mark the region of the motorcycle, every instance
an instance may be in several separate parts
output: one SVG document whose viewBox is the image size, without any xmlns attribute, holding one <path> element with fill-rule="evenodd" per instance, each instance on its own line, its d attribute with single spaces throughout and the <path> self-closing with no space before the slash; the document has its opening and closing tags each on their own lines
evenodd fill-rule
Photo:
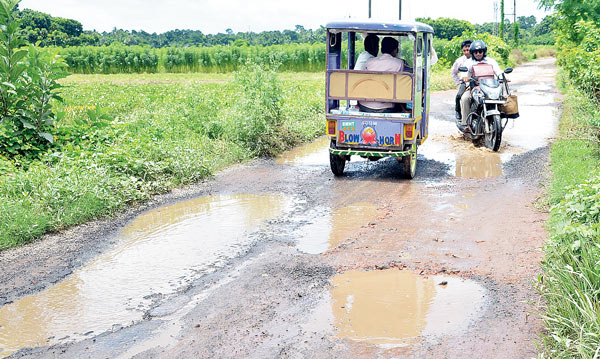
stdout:
<svg viewBox="0 0 600 359">
<path fill-rule="evenodd" d="M 468 90 L 472 89 L 472 99 L 470 108 L 470 112 L 467 116 L 466 125 L 461 125 L 461 120 L 457 120 L 457 127 L 465 136 L 470 138 L 475 143 L 483 139 L 486 147 L 494 151 L 498 151 L 501 143 L 503 130 L 505 128 L 509 118 L 515 118 L 519 117 L 517 100 L 516 96 L 510 94 L 510 92 L 505 74 L 511 73 L 513 69 L 509 67 L 498 77 L 494 76 L 493 67 L 489 64 L 478 64 L 473 67 L 473 76 L 468 82 Z M 458 71 L 465 72 L 469 70 L 465 67 L 460 67 Z"/>
</svg>

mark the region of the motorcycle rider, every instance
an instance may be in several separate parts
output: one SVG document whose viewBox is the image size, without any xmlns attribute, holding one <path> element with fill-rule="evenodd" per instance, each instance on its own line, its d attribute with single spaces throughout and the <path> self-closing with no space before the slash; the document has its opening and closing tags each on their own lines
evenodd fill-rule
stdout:
<svg viewBox="0 0 600 359">
<path fill-rule="evenodd" d="M 451 69 L 451 74 L 454 81 L 458 87 L 458 90 L 455 101 L 455 105 L 456 119 L 461 119 L 460 100 L 466 88 L 466 84 L 462 80 L 459 75 L 459 67 L 465 66 L 467 61 L 471 58 L 470 50 L 470 46 L 473 41 L 469 39 L 461 42 L 461 48 L 463 55 L 456 59 Z"/>
<path fill-rule="evenodd" d="M 463 80 L 466 84 L 471 76 L 473 78 L 473 66 L 484 63 L 492 65 L 495 75 L 499 76 L 503 73 L 498 64 L 495 60 L 487 56 L 487 47 L 482 40 L 475 40 L 470 46 L 469 51 L 470 49 L 471 58 L 465 65 L 467 68 L 469 77 L 464 77 Z M 472 91 L 475 89 L 470 89 L 470 91 L 465 91 L 461 98 L 460 102 L 462 115 L 459 128 L 463 131 L 470 129 L 467 125 L 467 117 L 470 112 L 470 109 L 472 97 Z"/>
</svg>

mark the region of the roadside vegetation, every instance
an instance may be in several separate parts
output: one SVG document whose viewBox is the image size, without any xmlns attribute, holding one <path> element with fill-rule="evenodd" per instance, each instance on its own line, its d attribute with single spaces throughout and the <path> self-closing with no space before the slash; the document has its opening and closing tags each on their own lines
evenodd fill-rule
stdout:
<svg viewBox="0 0 600 359">
<path fill-rule="evenodd" d="M 538 286 L 545 299 L 543 315 L 547 332 L 543 335 L 541 358 L 600 358 L 600 111 L 600 69 L 597 60 L 600 55 L 600 8 L 593 4 L 568 1 L 542 0 L 543 5 L 557 7 L 559 20 L 555 32 L 558 51 L 558 59 L 561 69 L 559 84 L 564 95 L 563 110 L 558 137 L 551 149 L 551 162 L 553 177 L 548 192 L 548 197 L 551 207 L 551 216 L 548 223 L 549 239 L 545 248 L 544 274 L 540 277 Z"/>
<path fill-rule="evenodd" d="M 295 144 L 309 140 L 322 132 L 322 77 L 309 74 L 296 74 L 279 79 L 274 71 L 266 71 L 251 64 L 246 70 L 220 78 L 220 82 L 208 82 L 203 75 L 171 79 L 169 75 L 117 75 L 87 76 L 84 81 L 77 77 L 64 79 L 63 102 L 56 105 L 56 110 L 63 117 L 54 128 L 54 145 L 33 157 L 0 155 L 0 249 L 25 243 L 46 233 L 114 213 L 127 205 L 182 185 L 199 181 L 225 166 L 257 156 L 271 155 Z"/>
</svg>

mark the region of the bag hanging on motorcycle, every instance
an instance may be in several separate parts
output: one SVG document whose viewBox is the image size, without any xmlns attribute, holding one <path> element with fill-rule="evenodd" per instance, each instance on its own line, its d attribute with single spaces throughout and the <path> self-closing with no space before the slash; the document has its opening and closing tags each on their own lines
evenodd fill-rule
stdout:
<svg viewBox="0 0 600 359">
<path fill-rule="evenodd" d="M 500 110 L 503 114 L 504 112 L 504 117 L 509 118 L 518 118 L 519 116 L 518 105 L 517 96 L 515 95 L 509 95 L 505 104 L 500 106 Z"/>
</svg>

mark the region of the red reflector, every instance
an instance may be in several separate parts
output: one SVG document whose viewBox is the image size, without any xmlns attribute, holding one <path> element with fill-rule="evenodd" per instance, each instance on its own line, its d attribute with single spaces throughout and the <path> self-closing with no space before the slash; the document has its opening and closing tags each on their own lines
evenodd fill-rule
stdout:
<svg viewBox="0 0 600 359">
<path fill-rule="evenodd" d="M 413 133 L 414 127 L 409 125 L 410 126 L 405 126 L 405 138 L 408 139 L 412 139 L 413 137 Z"/>
<path fill-rule="evenodd" d="M 328 134 L 331 135 L 335 135 L 336 131 L 336 122 L 334 121 L 327 121 L 328 127 Z"/>
</svg>

